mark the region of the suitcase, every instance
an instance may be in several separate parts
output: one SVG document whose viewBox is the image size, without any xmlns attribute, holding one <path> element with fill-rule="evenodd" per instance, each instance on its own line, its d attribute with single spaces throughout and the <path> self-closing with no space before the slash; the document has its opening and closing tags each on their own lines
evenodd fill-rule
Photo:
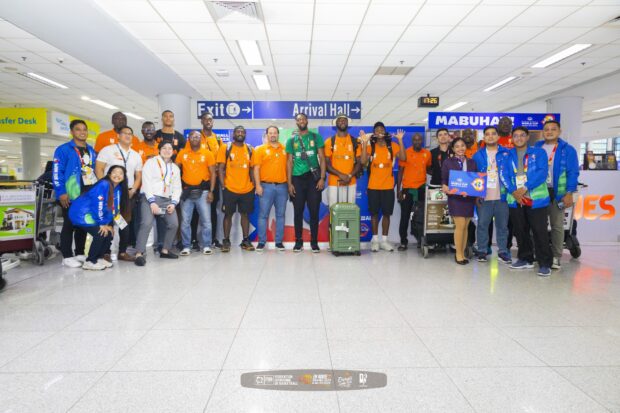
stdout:
<svg viewBox="0 0 620 413">
<path fill-rule="evenodd" d="M 360 244 L 360 209 L 355 203 L 339 202 L 339 195 L 340 191 L 337 191 L 337 203 L 330 208 L 330 247 L 332 254 L 336 256 L 343 255 L 361 255 Z M 347 187 L 347 200 L 348 198 L 348 185 Z"/>
</svg>

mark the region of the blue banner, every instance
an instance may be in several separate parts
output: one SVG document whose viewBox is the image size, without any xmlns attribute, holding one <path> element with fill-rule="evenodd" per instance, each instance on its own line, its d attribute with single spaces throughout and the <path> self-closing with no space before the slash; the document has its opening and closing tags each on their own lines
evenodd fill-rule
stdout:
<svg viewBox="0 0 620 413">
<path fill-rule="evenodd" d="M 460 195 L 478 197 L 486 197 L 486 173 L 461 171 L 457 170 L 450 170 L 449 177 L 449 193 L 453 195 Z"/>
<path fill-rule="evenodd" d="M 506 116 L 512 119 L 513 127 L 519 126 L 523 126 L 531 130 L 542 130 L 545 122 L 549 120 L 555 120 L 560 121 L 560 114 L 538 113 L 486 113 L 464 112 L 429 112 L 428 123 L 429 129 L 447 128 L 448 129 L 464 129 L 468 128 L 475 129 L 483 129 L 488 126 L 495 126 L 499 123 L 499 119 Z"/>
<path fill-rule="evenodd" d="M 333 119 L 339 114 L 344 114 L 352 119 L 361 119 L 361 101 L 197 101 L 197 117 L 199 118 L 203 113 L 208 112 L 212 114 L 214 119 L 293 119 L 296 114 L 301 113 L 306 114 L 309 119 Z"/>
</svg>

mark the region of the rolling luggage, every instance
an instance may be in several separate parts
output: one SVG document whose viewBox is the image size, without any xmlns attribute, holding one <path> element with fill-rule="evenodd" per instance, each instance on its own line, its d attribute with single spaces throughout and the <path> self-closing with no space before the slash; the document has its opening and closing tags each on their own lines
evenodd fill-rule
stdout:
<svg viewBox="0 0 620 413">
<path fill-rule="evenodd" d="M 330 208 L 330 247 L 332 254 L 336 256 L 343 255 L 360 255 L 360 209 L 355 203 L 339 202 L 339 196 L 340 192 L 338 189 L 337 194 L 337 203 Z M 347 185 L 347 200 L 349 187 Z"/>
</svg>

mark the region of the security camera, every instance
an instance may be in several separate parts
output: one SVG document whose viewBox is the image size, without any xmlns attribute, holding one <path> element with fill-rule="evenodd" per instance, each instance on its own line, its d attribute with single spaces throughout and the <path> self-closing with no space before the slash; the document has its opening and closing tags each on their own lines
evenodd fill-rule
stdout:
<svg viewBox="0 0 620 413">
<path fill-rule="evenodd" d="M 58 59 L 58 63 L 61 64 L 65 63 L 64 62 L 64 58 L 60 57 Z"/>
</svg>

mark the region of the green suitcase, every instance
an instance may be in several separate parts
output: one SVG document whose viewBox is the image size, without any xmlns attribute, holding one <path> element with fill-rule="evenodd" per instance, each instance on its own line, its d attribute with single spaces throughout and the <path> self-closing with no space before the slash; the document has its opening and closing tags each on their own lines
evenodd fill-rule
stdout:
<svg viewBox="0 0 620 413">
<path fill-rule="evenodd" d="M 330 248 L 333 255 L 337 256 L 346 254 L 360 255 L 360 209 L 356 204 L 350 203 L 344 203 L 338 202 L 330 207 Z"/>
</svg>

